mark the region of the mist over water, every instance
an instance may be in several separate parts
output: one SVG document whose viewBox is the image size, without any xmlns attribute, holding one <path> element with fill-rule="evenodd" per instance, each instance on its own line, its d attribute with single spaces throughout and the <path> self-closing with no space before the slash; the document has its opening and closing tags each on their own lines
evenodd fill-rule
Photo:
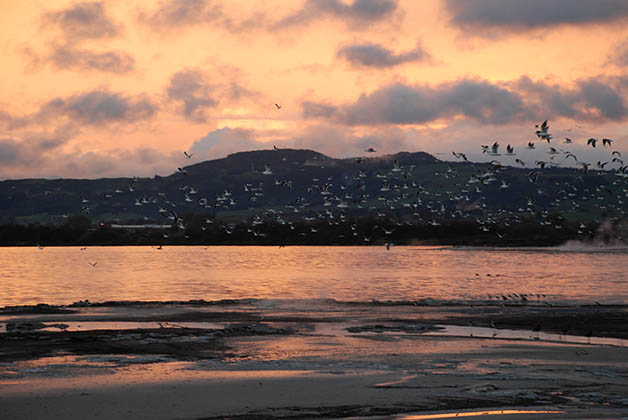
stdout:
<svg viewBox="0 0 628 420">
<path fill-rule="evenodd" d="M 151 301 L 204 299 L 209 300 L 253 298 L 270 300 L 295 299 L 334 299 L 340 301 L 402 301 L 432 299 L 438 301 L 466 300 L 501 301 L 505 298 L 516 301 L 521 294 L 527 295 L 526 304 L 563 303 L 628 303 L 628 249 L 591 247 L 587 245 L 569 243 L 557 248 L 510 248 L 506 249 L 460 248 L 392 247 L 389 252 L 383 247 L 209 247 L 195 246 L 165 247 L 161 251 L 151 247 L 90 247 L 83 251 L 79 247 L 0 248 L 0 306 L 44 303 L 67 304 L 87 299 L 93 302 L 134 300 Z"/>
</svg>

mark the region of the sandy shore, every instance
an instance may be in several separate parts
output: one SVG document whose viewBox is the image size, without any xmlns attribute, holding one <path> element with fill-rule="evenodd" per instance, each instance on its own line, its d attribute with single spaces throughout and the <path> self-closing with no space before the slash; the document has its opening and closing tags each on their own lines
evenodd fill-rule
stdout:
<svg viewBox="0 0 628 420">
<path fill-rule="evenodd" d="M 170 304 L 95 306 L 58 310 L 7 309 L 0 313 L 0 322 L 8 332 L 0 333 L 0 417 L 10 419 L 237 419 L 376 418 L 418 419 L 428 415 L 481 418 L 621 418 L 628 415 L 628 343 L 620 339 L 626 332 L 626 308 L 574 307 L 418 307 L 414 305 L 333 305 L 323 308 L 261 308 L 248 303 L 216 306 Z"/>
</svg>

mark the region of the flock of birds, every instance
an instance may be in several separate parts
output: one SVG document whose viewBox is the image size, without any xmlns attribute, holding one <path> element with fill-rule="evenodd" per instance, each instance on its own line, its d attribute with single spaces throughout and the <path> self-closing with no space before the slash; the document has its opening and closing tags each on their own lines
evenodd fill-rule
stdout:
<svg viewBox="0 0 628 420">
<path fill-rule="evenodd" d="M 395 158 L 388 170 L 370 171 L 363 166 L 371 159 L 355 157 L 355 172 L 323 178 L 314 178 L 306 185 L 296 185 L 294 180 L 279 177 L 285 171 L 273 169 L 269 162 L 257 171 L 271 182 L 245 183 L 239 192 L 227 189 L 210 197 L 200 197 L 201 188 L 190 185 L 180 186 L 181 198 L 168 200 L 165 193 L 158 193 L 158 197 L 136 196 L 134 206 L 154 205 L 160 218 L 186 235 L 186 221 L 175 211 L 178 205 L 194 206 L 200 213 L 207 212 L 204 229 L 213 224 L 228 235 L 245 228 L 252 238 L 263 238 L 268 234 L 260 227 L 270 222 L 296 229 L 297 221 L 305 222 L 306 229 L 298 234 L 304 236 L 317 234 L 322 222 L 334 226 L 346 226 L 346 232 L 340 236 L 365 243 L 385 240 L 386 249 L 390 249 L 396 232 L 417 224 L 439 226 L 444 220 L 459 219 L 474 220 L 481 231 L 503 237 L 503 228 L 523 221 L 525 216 L 537 217 L 541 225 L 553 225 L 557 229 L 564 227 L 552 213 L 578 212 L 583 201 L 591 201 L 604 217 L 616 219 L 625 217 L 624 202 L 628 195 L 628 170 L 619 151 L 611 150 L 608 161 L 597 161 L 597 172 L 591 170 L 592 164 L 579 159 L 571 150 L 557 149 L 547 121 L 535 126 L 537 139 L 547 143 L 548 160 L 536 160 L 527 174 L 527 179 L 535 188 L 529 188 L 519 207 L 511 208 L 490 205 L 488 195 L 510 188 L 516 177 L 497 159 L 501 156 L 515 157 L 514 163 L 524 168 L 528 166 L 509 143 L 503 156 L 497 141 L 490 145 L 481 145 L 481 151 L 492 158 L 488 165 L 468 162 L 466 154 L 453 151 L 453 156 L 468 164 L 448 165 L 446 171 L 434 172 L 437 182 L 429 181 L 416 171 L 416 164 L 404 165 Z M 550 184 L 552 188 L 537 186 L 543 170 L 560 166 L 558 157 L 562 155 L 565 160 L 572 159 L 582 167 L 581 175 L 553 179 Z M 249 209 L 241 224 L 222 222 L 216 215 L 220 211 Z M 369 214 L 382 221 L 364 231 L 348 213 L 355 209 L 362 215 Z M 274 195 L 272 187 L 293 191 L 293 202 L 280 205 L 266 198 Z M 601 144 L 603 149 L 612 149 L 613 139 L 603 138 Z M 596 148 L 601 141 L 592 137 L 586 141 L 587 147 Z M 89 200 L 81 196 L 82 211 L 89 214 Z M 581 222 L 578 233 L 591 234 L 591 228 Z M 600 176 L 597 183 L 585 183 L 592 173 Z M 184 180 L 188 174 L 183 166 L 176 169 Z M 378 152 L 373 146 L 364 150 L 367 155 Z M 194 154 L 184 150 L 184 160 L 190 160 Z M 563 145 L 574 145 L 572 138 L 565 138 Z M 530 141 L 526 149 L 537 149 L 535 143 Z M 282 154 L 283 148 L 273 146 L 275 153 Z M 536 206 L 537 200 L 545 202 L 543 208 Z M 320 168 L 325 166 L 324 157 L 320 157 Z M 172 232 L 164 231 L 163 235 L 166 239 Z M 136 191 L 131 183 L 129 192 Z M 280 161 L 286 162 L 287 154 Z"/>
</svg>

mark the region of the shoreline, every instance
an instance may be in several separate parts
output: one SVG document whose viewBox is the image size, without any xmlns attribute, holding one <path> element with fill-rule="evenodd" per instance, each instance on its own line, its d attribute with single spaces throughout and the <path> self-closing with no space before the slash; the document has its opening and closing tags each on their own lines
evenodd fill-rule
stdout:
<svg viewBox="0 0 628 420">
<path fill-rule="evenodd" d="M 26 328 L 0 334 L 0 403 L 8 418 L 51 419 L 80 418 L 105 419 L 294 419 L 327 418 L 380 419 L 439 413 L 463 414 L 480 410 L 538 411 L 520 415 L 524 418 L 585 418 L 595 412 L 598 418 L 617 418 L 628 409 L 628 341 L 617 341 L 620 345 L 595 344 L 596 334 L 578 343 L 569 341 L 571 336 L 545 338 L 545 330 L 533 332 L 538 315 L 553 319 L 556 310 L 567 317 L 580 314 L 583 322 L 603 322 L 607 327 L 602 333 L 625 330 L 628 308 L 571 307 L 431 306 L 376 304 L 330 304 L 313 308 L 257 305 L 250 301 L 233 301 L 220 304 L 120 304 L 73 307 L 71 314 L 63 311 L 0 313 L 0 323 L 50 325 L 47 331 Z M 141 328 L 136 325 L 118 324 L 128 329 L 112 328 L 117 322 L 155 323 L 158 328 Z M 514 338 L 506 327 L 518 320 L 519 336 Z M 454 325 L 463 330 L 455 334 L 442 329 Z M 513 414 L 496 414 L 491 419 L 513 418 Z M 78 325 L 86 330 L 70 331 Z"/>
</svg>

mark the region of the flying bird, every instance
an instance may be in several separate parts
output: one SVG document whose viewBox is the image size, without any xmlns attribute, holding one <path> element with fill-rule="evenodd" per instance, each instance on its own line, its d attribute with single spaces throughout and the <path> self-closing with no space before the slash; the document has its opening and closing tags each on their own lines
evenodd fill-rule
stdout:
<svg viewBox="0 0 628 420">
<path fill-rule="evenodd" d="M 178 172 L 179 172 L 186 176 L 187 176 L 187 171 L 184 169 L 179 167 L 177 168 Z"/>
<path fill-rule="evenodd" d="M 602 139 L 603 145 L 604 147 L 608 146 L 612 146 L 613 139 L 604 138 Z"/>
<path fill-rule="evenodd" d="M 273 105 L 277 108 L 275 109 L 281 109 L 281 106 L 276 103 Z"/>
<path fill-rule="evenodd" d="M 193 155 L 193 153 L 188 153 L 187 151 L 183 151 L 183 153 L 187 159 L 190 159 Z"/>
<path fill-rule="evenodd" d="M 590 145 L 595 148 L 596 147 L 596 143 L 598 140 L 594 138 L 589 138 L 587 141 L 587 145 Z"/>
<path fill-rule="evenodd" d="M 370 148 L 365 149 L 365 152 L 372 153 L 376 152 L 376 150 L 372 147 L 368 147 Z"/>
</svg>

